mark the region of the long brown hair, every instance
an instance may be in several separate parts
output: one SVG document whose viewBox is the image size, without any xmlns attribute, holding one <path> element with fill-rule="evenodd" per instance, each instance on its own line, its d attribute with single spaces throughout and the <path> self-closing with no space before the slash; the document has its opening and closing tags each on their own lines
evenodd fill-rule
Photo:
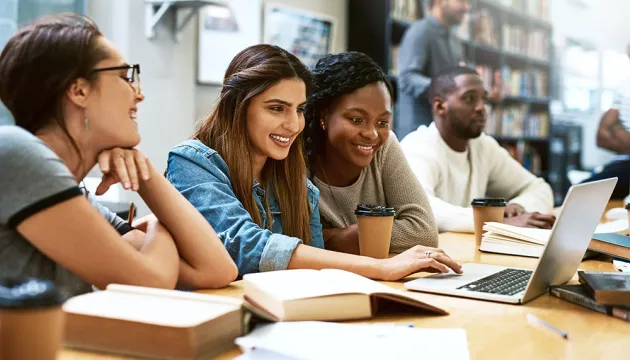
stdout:
<svg viewBox="0 0 630 360">
<path fill-rule="evenodd" d="M 252 148 L 247 135 L 247 108 L 253 98 L 284 79 L 299 78 L 305 83 L 308 97 L 311 89 L 311 80 L 310 71 L 296 57 L 279 47 L 268 45 L 256 45 L 247 48 L 236 55 L 226 71 L 218 103 L 212 111 L 203 121 L 193 137 L 217 151 L 227 164 L 230 174 L 234 193 L 257 224 L 262 227 L 262 220 L 252 192 L 253 175 L 250 163 Z M 262 172 L 263 183 L 271 185 L 282 213 L 283 234 L 301 239 L 307 244 L 311 244 L 310 217 L 312 209 L 309 208 L 306 185 L 306 168 L 303 152 L 303 136 L 301 133 L 293 143 L 286 159 L 282 160 L 267 159 Z M 268 225 L 270 228 L 272 219 L 267 208 Z"/>
<path fill-rule="evenodd" d="M 108 56 L 105 50 L 99 46 L 97 41 L 101 33 L 96 24 L 88 17 L 69 13 L 44 17 L 21 30 L 10 38 L 0 55 L 0 99 L 12 114 L 16 124 L 33 134 L 52 122 L 56 123 L 66 135 L 79 156 L 81 156 L 78 146 L 68 131 L 63 115 L 63 96 L 70 84 L 78 78 L 93 80 L 94 76 L 92 70 L 96 64 Z"/>
</svg>

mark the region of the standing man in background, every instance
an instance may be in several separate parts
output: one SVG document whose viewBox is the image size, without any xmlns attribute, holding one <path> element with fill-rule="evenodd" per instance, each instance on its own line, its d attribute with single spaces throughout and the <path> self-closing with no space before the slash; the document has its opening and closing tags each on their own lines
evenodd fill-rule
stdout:
<svg viewBox="0 0 630 360">
<path fill-rule="evenodd" d="M 451 35 L 451 27 L 461 23 L 465 15 L 470 9 L 469 0 L 427 0 L 429 11 L 427 16 L 409 27 L 405 33 L 401 42 L 399 63 L 400 73 L 398 84 L 399 96 L 399 116 L 394 122 L 395 131 L 398 138 L 401 139 L 410 132 L 415 130 L 421 125 L 428 125 L 432 120 L 431 106 L 427 94 L 432 77 L 442 70 L 463 63 L 463 48 L 461 43 L 456 37 Z"/>
<path fill-rule="evenodd" d="M 600 121 L 596 139 L 598 147 L 618 154 L 611 163 L 606 164 L 602 170 L 583 182 L 589 182 L 614 177 L 618 177 L 618 181 L 611 198 L 616 199 L 622 199 L 628 195 L 630 191 L 630 79 L 624 79 L 614 95 L 613 103 L 610 109 L 604 113 Z M 627 53 L 630 58 L 630 43 L 627 44 Z"/>
</svg>

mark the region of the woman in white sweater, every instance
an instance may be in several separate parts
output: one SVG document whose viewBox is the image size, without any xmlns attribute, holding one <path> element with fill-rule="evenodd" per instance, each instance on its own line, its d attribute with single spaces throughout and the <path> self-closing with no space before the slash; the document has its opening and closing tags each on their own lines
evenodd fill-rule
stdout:
<svg viewBox="0 0 630 360">
<path fill-rule="evenodd" d="M 464 67 L 457 67 L 446 70 L 433 79 L 430 91 L 433 108 L 434 122 L 428 126 L 422 126 L 402 139 L 401 145 L 409 163 L 428 195 L 440 231 L 474 232 L 471 199 L 488 196 L 502 197 L 508 200 L 504 222 L 518 226 L 551 228 L 556 218 L 547 214 L 553 209 L 553 196 L 551 188 L 544 180 L 533 175 L 512 158 L 493 138 L 482 133 L 486 122 L 486 114 L 484 102 L 487 93 L 479 76 L 474 70 Z"/>
</svg>

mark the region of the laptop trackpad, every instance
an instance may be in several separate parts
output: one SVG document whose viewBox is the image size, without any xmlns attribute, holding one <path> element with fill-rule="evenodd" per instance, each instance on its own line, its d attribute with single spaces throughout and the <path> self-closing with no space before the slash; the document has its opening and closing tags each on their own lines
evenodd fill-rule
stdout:
<svg viewBox="0 0 630 360">
<path fill-rule="evenodd" d="M 405 288 L 422 290 L 423 289 L 444 289 L 442 290 L 454 289 L 506 269 L 507 267 L 474 263 L 462 264 L 463 275 L 459 275 L 453 272 L 442 274 L 437 274 L 422 278 L 416 279 L 405 284 Z"/>
</svg>

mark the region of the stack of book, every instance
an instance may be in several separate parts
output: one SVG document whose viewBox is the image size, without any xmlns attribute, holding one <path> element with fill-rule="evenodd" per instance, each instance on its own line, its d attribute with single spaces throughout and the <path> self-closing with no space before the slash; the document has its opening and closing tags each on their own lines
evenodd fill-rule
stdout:
<svg viewBox="0 0 630 360">
<path fill-rule="evenodd" d="M 578 271 L 578 277 L 581 284 L 552 286 L 549 291 L 551 295 L 595 311 L 627 321 L 630 321 L 630 273 L 596 272 Z"/>
</svg>

